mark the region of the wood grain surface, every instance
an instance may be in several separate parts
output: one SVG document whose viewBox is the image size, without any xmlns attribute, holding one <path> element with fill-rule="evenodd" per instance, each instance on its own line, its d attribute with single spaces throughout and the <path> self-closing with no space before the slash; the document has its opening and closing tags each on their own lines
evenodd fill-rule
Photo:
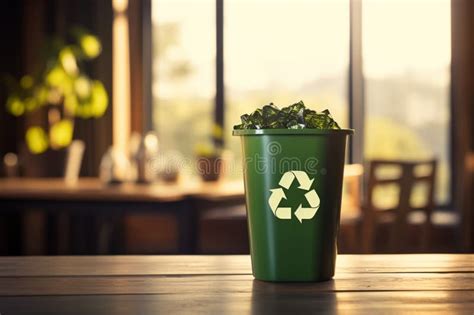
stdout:
<svg viewBox="0 0 474 315">
<path fill-rule="evenodd" d="M 421 255 L 338 255 L 336 276 L 333 280 L 320 283 L 272 283 L 253 280 L 249 256 L 86 256 L 64 257 L 0 257 L 0 314 L 7 314 L 247 314 L 296 314 L 303 313 L 378 314 L 422 313 L 431 314 L 474 314 L 474 255 L 425 254 Z"/>
<path fill-rule="evenodd" d="M 5 199 L 12 199 L 59 200 L 106 201 L 128 201 L 161 202 L 177 201 L 189 197 L 198 197 L 202 199 L 209 199 L 213 200 L 218 199 L 235 198 L 244 196 L 244 189 L 242 181 L 227 181 L 208 183 L 198 181 L 184 182 L 179 182 L 175 184 L 157 183 L 149 185 L 143 185 L 131 183 L 126 183 L 118 185 L 106 185 L 96 178 L 80 178 L 78 182 L 68 186 L 61 178 L 19 178 L 17 179 L 0 179 L 0 200 Z"/>
</svg>

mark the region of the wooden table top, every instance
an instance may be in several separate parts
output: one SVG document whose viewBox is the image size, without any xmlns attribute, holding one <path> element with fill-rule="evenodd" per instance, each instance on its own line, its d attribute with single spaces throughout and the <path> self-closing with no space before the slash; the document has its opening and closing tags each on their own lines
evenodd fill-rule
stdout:
<svg viewBox="0 0 474 315">
<path fill-rule="evenodd" d="M 64 182 L 62 178 L 18 178 L 16 179 L 0 179 L 0 199 L 15 199 L 66 200 L 97 201 L 134 201 L 157 202 L 179 201 L 187 197 L 196 197 L 213 200 L 244 197 L 244 191 L 243 182 L 239 180 L 235 181 L 227 181 L 206 183 L 198 181 L 192 181 L 188 183 L 179 182 L 175 184 L 159 183 L 155 183 L 148 185 L 130 183 L 126 183 L 113 185 L 105 185 L 97 178 L 80 178 L 77 183 L 68 185 Z"/>
<path fill-rule="evenodd" d="M 418 255 L 338 255 L 335 280 L 319 283 L 271 283 L 254 280 L 251 276 L 250 256 L 105 256 L 45 257 L 0 257 L 0 314 L 28 314 L 32 313 L 59 314 L 264 314 L 311 314 L 319 312 L 349 314 L 395 314 L 406 313 L 447 314 L 472 314 L 474 310 L 474 255 L 434 254 Z"/>
<path fill-rule="evenodd" d="M 192 197 L 207 200 L 215 201 L 239 198 L 244 198 L 244 185 L 242 180 L 224 180 L 216 182 L 204 182 L 197 180 L 182 180 L 173 184 L 159 182 L 147 185 L 130 183 L 115 185 L 105 185 L 97 178 L 90 178 L 84 177 L 74 184 L 66 184 L 62 178 L 26 178 L 0 179 L 0 199 L 24 199 L 68 201 L 72 200 L 89 201 L 120 201 L 124 202 L 131 201 L 159 202 L 178 201 L 188 197 Z M 359 178 L 364 171 L 360 164 L 345 165 L 344 178 Z"/>
</svg>

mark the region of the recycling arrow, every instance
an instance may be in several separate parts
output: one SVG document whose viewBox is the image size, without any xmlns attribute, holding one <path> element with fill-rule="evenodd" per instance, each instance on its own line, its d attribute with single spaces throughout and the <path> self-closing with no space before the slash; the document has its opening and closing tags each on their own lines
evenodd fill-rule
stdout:
<svg viewBox="0 0 474 315">
<path fill-rule="evenodd" d="M 291 207 L 280 207 L 276 209 L 275 216 L 280 219 L 291 219 Z"/>
<path fill-rule="evenodd" d="M 312 208 L 319 207 L 320 201 L 319 197 L 316 192 L 315 190 L 311 190 L 305 194 L 305 196 L 308 202 Z"/>
<path fill-rule="evenodd" d="M 279 185 L 284 188 L 289 189 L 295 177 L 294 173 L 290 171 L 284 173 L 281 179 L 280 180 Z"/>
<path fill-rule="evenodd" d="M 283 207 L 278 207 L 278 206 L 282 199 L 287 199 L 285 194 L 282 188 L 275 188 L 277 189 L 272 189 L 270 190 L 272 193 L 269 199 L 269 204 L 272 211 L 277 218 L 282 219 L 291 219 L 291 208 Z"/>
<path fill-rule="evenodd" d="M 314 180 L 309 178 L 306 172 L 302 171 L 292 171 L 292 172 L 296 177 L 300 185 L 298 188 L 304 190 L 308 191 L 310 188 Z"/>
<path fill-rule="evenodd" d="M 268 202 L 273 213 L 277 218 L 287 220 L 291 219 L 292 213 L 292 209 L 289 207 L 279 207 L 280 202 L 284 199 L 287 199 L 283 188 L 288 189 L 290 188 L 295 178 L 296 178 L 299 184 L 299 189 L 307 191 L 305 197 L 311 207 L 303 207 L 301 203 L 295 212 L 295 215 L 301 224 L 304 220 L 308 220 L 313 218 L 318 210 L 320 205 L 320 200 L 318 195 L 314 189 L 310 190 L 315 178 L 310 179 L 307 173 L 303 171 L 288 171 L 283 174 L 279 182 L 280 188 L 270 189 L 271 193 Z"/>
<path fill-rule="evenodd" d="M 304 219 L 312 219 L 316 213 L 318 209 L 318 208 L 303 208 L 301 203 L 295 212 L 295 215 L 300 222 L 301 224 L 303 220 Z"/>
<path fill-rule="evenodd" d="M 304 218 L 305 219 L 312 219 L 318 210 L 319 209 L 320 201 L 319 197 L 315 191 L 311 190 L 305 194 L 305 196 L 307 200 L 311 207 L 309 208 L 303 208 L 301 203 L 295 212 L 295 215 L 300 222 L 301 224 Z"/>
</svg>

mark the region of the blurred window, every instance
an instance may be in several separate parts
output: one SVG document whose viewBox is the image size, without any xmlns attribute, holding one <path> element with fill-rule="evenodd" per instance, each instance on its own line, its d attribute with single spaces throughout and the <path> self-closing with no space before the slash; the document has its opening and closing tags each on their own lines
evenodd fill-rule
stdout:
<svg viewBox="0 0 474 315">
<path fill-rule="evenodd" d="M 227 130 L 240 121 L 240 115 L 252 112 L 256 107 L 273 102 L 280 107 L 302 100 L 309 106 L 318 110 L 329 109 L 341 126 L 347 127 L 348 109 L 348 100 L 347 96 L 349 61 L 349 1 L 305 0 L 283 0 L 279 1 L 259 0 L 254 1 L 224 0 L 224 51 L 226 107 L 225 120 Z M 227 133 L 226 144 L 233 154 L 235 163 L 241 163 L 239 139 Z M 237 176 L 242 176 L 235 172 L 231 172 Z M 236 170 L 242 169 L 237 165 Z"/>
<path fill-rule="evenodd" d="M 222 15 L 224 22 L 222 27 L 224 48 L 224 82 L 225 90 L 224 143 L 231 153 L 232 168 L 230 174 L 234 179 L 241 176 L 239 139 L 232 137 L 230 131 L 241 115 L 271 101 L 280 106 L 302 99 L 310 106 L 318 109 L 329 108 L 342 127 L 348 127 L 349 104 L 348 95 L 350 8 L 350 0 L 225 0 Z M 365 80 L 365 117 L 353 117 L 365 122 L 365 158 L 410 159 L 422 159 L 434 156 L 439 159 L 437 202 L 444 203 L 450 202 L 450 105 L 449 96 L 450 74 L 450 0 L 362 0 L 362 34 L 363 68 Z M 152 0 L 153 72 L 153 127 L 158 131 L 162 150 L 177 150 L 190 160 L 194 159 L 194 149 L 197 144 L 208 141 L 213 133 L 216 87 L 216 4 L 221 0 Z"/>
<path fill-rule="evenodd" d="M 450 71 L 451 48 L 450 0 L 416 0 L 412 1 L 396 0 L 383 1 L 365 0 L 362 4 L 362 18 L 363 60 L 365 83 L 365 158 L 370 159 L 374 158 L 397 159 L 423 159 L 435 157 L 439 160 L 436 198 L 439 203 L 446 203 L 450 198 Z M 385 195 L 388 199 L 390 194 L 383 193 L 379 196 Z"/>
<path fill-rule="evenodd" d="M 160 142 L 160 148 L 164 151 L 177 150 L 187 158 L 193 158 L 194 144 L 206 140 L 213 125 L 214 100 L 215 92 L 215 0 L 210 0 L 153 0 L 152 5 L 152 18 L 153 80 L 152 84 L 153 106 L 153 125 L 159 136 Z"/>
</svg>

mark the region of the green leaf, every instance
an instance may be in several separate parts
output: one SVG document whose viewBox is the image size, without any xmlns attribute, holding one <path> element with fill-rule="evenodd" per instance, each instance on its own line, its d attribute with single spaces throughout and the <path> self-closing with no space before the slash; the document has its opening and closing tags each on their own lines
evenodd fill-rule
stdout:
<svg viewBox="0 0 474 315">
<path fill-rule="evenodd" d="M 91 86 L 91 81 L 85 76 L 79 76 L 74 82 L 74 90 L 76 94 L 79 99 L 86 99 L 90 98 L 92 89 Z"/>
<path fill-rule="evenodd" d="M 91 99 L 90 103 L 91 111 L 92 116 L 96 118 L 103 116 L 108 106 L 108 95 L 103 84 L 99 81 L 95 79 L 92 83 Z"/>
<path fill-rule="evenodd" d="M 20 84 L 21 88 L 25 89 L 29 89 L 33 86 L 34 82 L 33 77 L 29 75 L 24 75 L 20 80 Z"/>
<path fill-rule="evenodd" d="M 30 112 L 35 110 L 39 105 L 36 99 L 37 98 L 30 97 L 28 97 L 24 99 L 25 108 L 27 112 Z"/>
<path fill-rule="evenodd" d="M 19 97 L 15 96 L 10 96 L 7 100 L 7 109 L 12 115 L 17 116 L 17 117 L 22 115 L 25 111 L 25 105 L 24 103 Z"/>
<path fill-rule="evenodd" d="M 79 70 L 78 69 L 76 57 L 73 51 L 73 47 L 67 46 L 60 50 L 59 59 L 63 68 L 67 74 L 71 75 L 75 75 L 77 74 Z"/>
<path fill-rule="evenodd" d="M 80 35 L 79 42 L 80 46 L 84 55 L 85 56 L 90 59 L 96 58 L 100 54 L 102 49 L 101 44 L 98 38 L 97 37 L 90 34 L 85 34 L 81 36 Z"/>
<path fill-rule="evenodd" d="M 25 137 L 26 143 L 30 151 L 34 154 L 38 154 L 42 153 L 47 150 L 48 146 L 48 138 L 46 133 L 42 127 L 38 126 L 34 126 L 29 128 L 28 129 Z"/>
<path fill-rule="evenodd" d="M 78 114 L 79 103 L 77 97 L 73 94 L 69 94 L 64 97 L 64 105 L 66 110 L 70 113 L 74 113 L 79 116 L 82 117 L 82 116 Z"/>
<path fill-rule="evenodd" d="M 35 89 L 33 94 L 35 99 L 36 99 L 39 106 L 41 106 L 47 103 L 48 99 L 48 89 L 43 85 L 38 85 Z"/>
<path fill-rule="evenodd" d="M 62 148 L 66 147 L 71 143 L 73 134 L 73 124 L 71 120 L 64 119 L 52 125 L 50 129 L 50 143 L 53 148 Z"/>
<path fill-rule="evenodd" d="M 68 77 L 63 68 L 59 66 L 54 66 L 46 75 L 45 80 L 47 84 L 53 87 L 59 87 L 63 86 L 64 82 L 64 81 L 68 79 Z"/>
</svg>

